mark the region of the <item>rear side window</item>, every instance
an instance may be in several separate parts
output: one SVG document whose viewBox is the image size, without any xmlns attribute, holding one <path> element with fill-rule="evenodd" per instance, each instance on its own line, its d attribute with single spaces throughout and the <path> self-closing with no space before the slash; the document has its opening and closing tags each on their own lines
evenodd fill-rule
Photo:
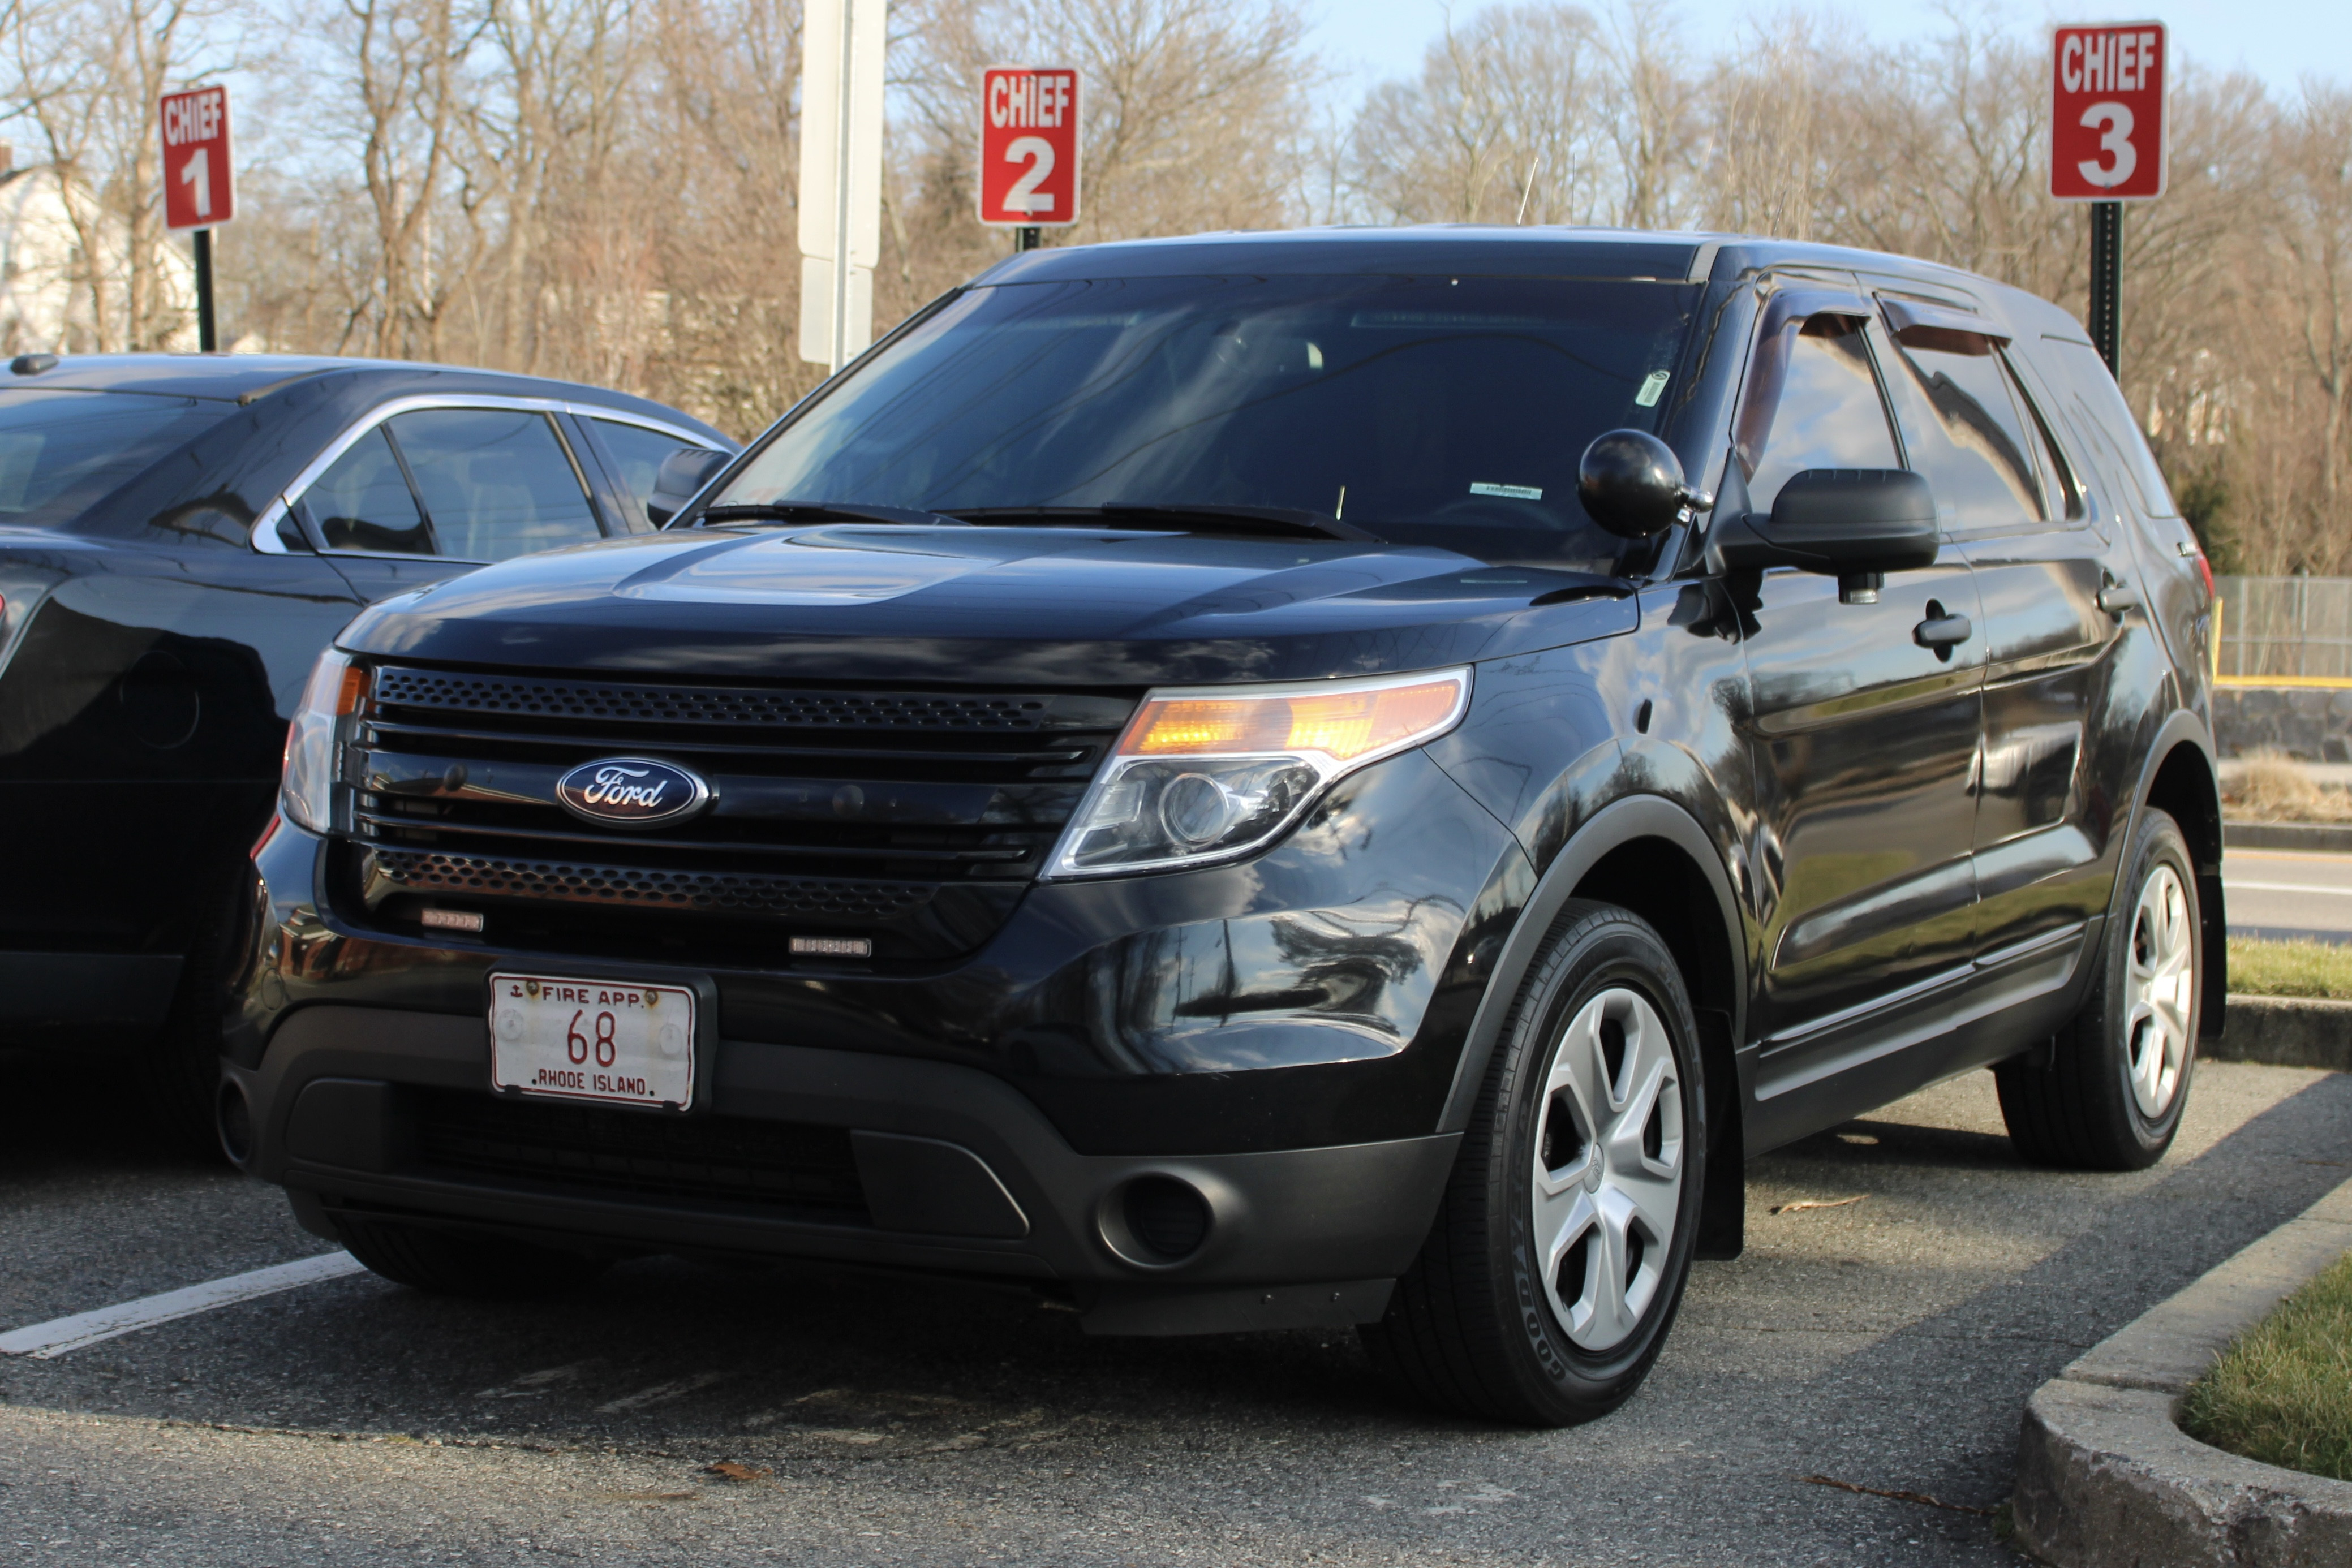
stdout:
<svg viewBox="0 0 2352 1568">
<path fill-rule="evenodd" d="M 2089 344 L 2045 338 L 2048 355 L 2074 395 L 2084 423 L 2103 449 L 2098 455 L 2114 462 L 2126 475 L 2146 514 L 2152 517 L 2179 516 L 2161 470 L 2141 434 L 2127 403 L 2104 361 Z"/>
<path fill-rule="evenodd" d="M 1810 319 L 1790 345 L 1781 389 L 1767 420 L 1743 421 L 1742 457 L 1761 439 L 1748 478 L 1750 505 L 1767 512 L 1789 478 L 1807 469 L 1895 468 L 1900 465 L 1885 403 L 1858 321 L 1826 313 Z"/>
<path fill-rule="evenodd" d="M 2002 528 L 2048 520 L 2042 478 L 2036 468 L 2027 421 L 1993 340 L 1979 333 L 1916 328 L 1896 339 L 1898 409 L 1913 468 L 1927 476 L 1953 532 Z"/>
<path fill-rule="evenodd" d="M 22 389 L 0 392 L 0 523 L 62 522 L 123 486 L 218 422 L 228 405 L 149 394 Z"/>
<path fill-rule="evenodd" d="M 427 555 L 435 553 L 433 541 L 394 451 L 381 426 L 369 431 L 348 449 L 303 493 L 302 505 L 327 549 Z"/>
<path fill-rule="evenodd" d="M 602 537 L 602 529 L 572 462 L 546 415 L 534 412 L 471 408 L 422 410 L 397 415 L 387 423 L 414 479 L 443 557 L 490 561 Z"/>
<path fill-rule="evenodd" d="M 594 422 L 596 433 L 620 471 L 619 477 L 626 494 L 635 502 L 643 517 L 653 495 L 656 478 L 664 459 L 694 444 L 643 426 L 598 417 Z"/>
</svg>

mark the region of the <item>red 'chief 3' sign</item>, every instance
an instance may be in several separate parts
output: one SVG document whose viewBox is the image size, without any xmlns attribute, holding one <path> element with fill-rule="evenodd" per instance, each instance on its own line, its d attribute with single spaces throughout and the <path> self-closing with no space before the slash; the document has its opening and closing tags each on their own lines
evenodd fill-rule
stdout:
<svg viewBox="0 0 2352 1568">
<path fill-rule="evenodd" d="M 234 215 L 234 183 L 226 89 L 213 86 L 166 95 L 160 99 L 166 225 L 169 230 L 210 228 L 228 222 Z"/>
<path fill-rule="evenodd" d="M 2053 104 L 2050 193 L 2059 200 L 2114 201 L 2152 199 L 2164 193 L 2167 170 L 2164 106 L 2168 41 L 2162 23 L 2143 23 L 2057 27 L 2054 39 Z"/>
<path fill-rule="evenodd" d="M 997 226 L 1041 227 L 1075 225 L 1079 216 L 1079 75 L 1075 69 L 1053 68 L 991 68 L 984 71 L 979 190 L 980 222 Z"/>
</svg>

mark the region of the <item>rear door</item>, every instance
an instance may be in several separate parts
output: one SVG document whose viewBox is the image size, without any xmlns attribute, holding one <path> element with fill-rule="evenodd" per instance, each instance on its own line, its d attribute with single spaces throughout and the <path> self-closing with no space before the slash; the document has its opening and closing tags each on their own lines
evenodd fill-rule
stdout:
<svg viewBox="0 0 2352 1568">
<path fill-rule="evenodd" d="M 1751 869 L 1765 954 L 1753 1030 L 1763 1037 L 1757 1077 L 1762 1147 L 1802 1130 L 1798 1123 L 1843 1115 L 1830 1102 L 1883 1103 L 1885 1082 L 1914 1074 L 1906 1051 L 1942 1032 L 1930 1004 L 1939 987 L 1967 973 L 1974 945 L 1971 781 L 1979 733 L 1980 641 L 1928 648 L 1914 635 L 1923 621 L 1979 613 L 1968 563 L 1951 549 L 1931 569 L 1889 574 L 1873 600 L 1842 594 L 1838 579 L 1777 568 L 1757 580 L 1747 647 L 1758 814 Z M 1769 301 L 1739 416 L 1738 462 L 1754 511 L 1767 511 L 1790 476 L 1808 468 L 1895 468 L 1903 465 L 1856 299 L 1817 309 Z M 1845 1088 L 1827 1094 L 1791 1092 L 1844 1074 Z"/>
<path fill-rule="evenodd" d="M 315 547 L 331 559 L 362 599 L 370 601 L 424 586 L 492 561 L 628 531 L 596 505 L 582 461 L 559 427 L 556 409 L 520 400 L 391 404 L 341 437 L 323 467 L 301 483 L 292 511 Z"/>
<path fill-rule="evenodd" d="M 2029 992 L 2067 973 L 2089 917 L 2104 907 L 2107 880 L 2100 866 L 2110 828 L 2128 811 L 2128 801 L 2094 761 L 2122 619 L 2100 607 L 2102 593 L 2120 587 L 2125 565 L 2097 528 L 2084 480 L 2025 387 L 2001 328 L 1960 311 L 1888 301 L 1896 413 L 1915 467 L 1929 477 L 1954 536 L 1973 566 L 1983 611 L 1985 743 L 1979 776 L 1974 836 L 1980 935 L 1978 963 L 1991 982 Z"/>
</svg>

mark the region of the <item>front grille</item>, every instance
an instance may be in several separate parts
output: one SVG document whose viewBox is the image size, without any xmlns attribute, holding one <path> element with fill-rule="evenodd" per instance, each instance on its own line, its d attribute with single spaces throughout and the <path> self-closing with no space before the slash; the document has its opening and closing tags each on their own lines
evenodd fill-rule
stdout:
<svg viewBox="0 0 2352 1568">
<path fill-rule="evenodd" d="M 1049 699 L 1036 696 L 975 696 L 834 693 L 684 686 L 655 686 L 476 676 L 386 667 L 377 677 L 373 693 L 378 703 L 416 709 L 467 714 L 645 721 L 673 724 L 921 729 L 1037 729 L 1049 709 Z"/>
<path fill-rule="evenodd" d="M 1097 694 L 827 690 L 488 675 L 386 665 L 378 669 L 342 777 L 352 789 L 352 852 L 339 873 L 363 916 L 391 929 L 420 928 L 425 909 L 450 904 L 484 913 L 486 939 L 586 954 L 628 956 L 665 943 L 712 962 L 773 962 L 793 935 L 867 936 L 875 963 L 932 961 L 970 950 L 995 931 L 1035 876 L 1134 706 L 1131 696 Z M 684 821 L 637 831 L 583 821 L 557 802 L 556 781 L 582 763 L 636 755 L 689 767 L 711 784 L 713 806 Z"/>
<path fill-rule="evenodd" d="M 847 881 L 503 859 L 380 849 L 373 855 L 374 876 L 415 893 L 511 897 L 600 906 L 627 905 L 708 914 L 787 916 L 869 924 L 891 918 L 929 900 L 935 891 L 917 884 L 859 883 Z"/>
<path fill-rule="evenodd" d="M 418 1158 L 429 1168 L 667 1201 L 751 1206 L 841 1222 L 866 1223 L 866 1203 L 847 1130 L 831 1127 L 525 1103 L 484 1095 L 435 1092 L 423 1096 L 418 1123 Z"/>
</svg>

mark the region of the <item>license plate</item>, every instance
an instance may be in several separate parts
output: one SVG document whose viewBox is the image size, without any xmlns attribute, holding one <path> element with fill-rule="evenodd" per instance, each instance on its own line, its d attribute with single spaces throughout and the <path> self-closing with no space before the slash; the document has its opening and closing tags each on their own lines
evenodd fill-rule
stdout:
<svg viewBox="0 0 2352 1568">
<path fill-rule="evenodd" d="M 489 1019 L 495 1085 L 537 1095 L 683 1109 L 691 1103 L 694 1082 L 694 993 L 687 988 L 558 977 L 493 974 Z"/>
</svg>

